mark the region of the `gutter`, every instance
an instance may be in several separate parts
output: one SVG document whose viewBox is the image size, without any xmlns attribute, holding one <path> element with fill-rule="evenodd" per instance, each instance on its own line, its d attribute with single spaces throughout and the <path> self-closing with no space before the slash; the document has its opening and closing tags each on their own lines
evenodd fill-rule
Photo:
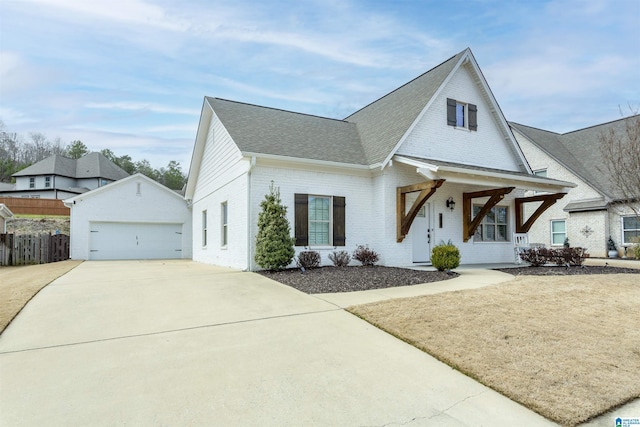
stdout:
<svg viewBox="0 0 640 427">
<path fill-rule="evenodd" d="M 252 155 L 247 173 L 247 214 L 248 218 L 247 223 L 247 271 L 253 271 L 253 240 L 251 235 L 252 215 L 252 207 L 251 200 L 252 202 L 251 179 L 251 173 L 256 164 L 256 157 Z"/>
</svg>

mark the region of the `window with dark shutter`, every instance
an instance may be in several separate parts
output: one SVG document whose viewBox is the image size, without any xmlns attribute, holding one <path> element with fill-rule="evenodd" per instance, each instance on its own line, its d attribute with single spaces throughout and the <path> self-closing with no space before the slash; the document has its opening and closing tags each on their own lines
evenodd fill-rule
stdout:
<svg viewBox="0 0 640 427">
<path fill-rule="evenodd" d="M 311 196 L 308 194 L 294 194 L 295 201 L 294 212 L 295 222 L 294 226 L 295 234 L 295 246 L 309 246 L 310 220 L 309 212 L 310 210 L 309 199 L 325 199 L 329 197 Z M 328 242 L 333 246 L 346 246 L 346 216 L 345 212 L 346 208 L 346 201 L 345 197 L 337 196 L 332 196 L 332 215 L 331 220 L 332 242 Z M 314 211 L 316 218 L 311 221 L 314 227 L 312 231 L 314 239 L 310 244 L 314 245 L 313 241 L 318 241 L 318 237 L 321 233 L 322 221 L 318 221 L 318 213 Z M 317 243 L 315 244 L 325 245 L 326 243 Z M 326 238 L 320 240 L 327 242 Z"/>
<path fill-rule="evenodd" d="M 295 194 L 295 205 L 294 210 L 295 222 L 294 226 L 295 232 L 295 246 L 308 246 L 308 194 Z"/>
<path fill-rule="evenodd" d="M 345 217 L 345 197 L 333 196 L 333 246 L 345 246 L 346 242 Z"/>
<path fill-rule="evenodd" d="M 447 124 L 450 126 L 456 126 L 456 108 L 457 102 L 453 99 L 447 98 Z"/>
<path fill-rule="evenodd" d="M 473 104 L 468 104 L 468 110 L 469 130 L 473 131 L 477 131 L 477 106 Z"/>
</svg>

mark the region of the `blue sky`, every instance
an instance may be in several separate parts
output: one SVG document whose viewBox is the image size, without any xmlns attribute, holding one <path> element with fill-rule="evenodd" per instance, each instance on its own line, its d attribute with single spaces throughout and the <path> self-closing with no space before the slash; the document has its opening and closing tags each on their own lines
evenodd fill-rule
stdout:
<svg viewBox="0 0 640 427">
<path fill-rule="evenodd" d="M 416 1 L 314 0 L 280 1 L 210 0 L 0 0 L 0 117 L 8 130 L 19 133 L 42 132 L 51 139 L 59 136 L 64 143 L 80 138 L 91 150 L 110 148 L 117 155 L 130 154 L 134 160 L 148 159 L 154 167 L 165 166 L 169 160 L 177 160 L 187 172 L 204 95 L 341 119 L 470 46 L 507 120 L 558 132 L 565 132 L 621 118 L 620 109 L 629 114 L 629 106 L 640 107 L 640 0 L 433 0 Z"/>
</svg>

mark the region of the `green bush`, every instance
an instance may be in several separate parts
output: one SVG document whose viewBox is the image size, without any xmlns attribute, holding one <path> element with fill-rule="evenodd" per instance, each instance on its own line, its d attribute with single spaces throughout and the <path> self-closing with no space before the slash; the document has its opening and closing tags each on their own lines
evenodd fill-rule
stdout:
<svg viewBox="0 0 640 427">
<path fill-rule="evenodd" d="M 461 258 L 459 250 L 450 240 L 448 243 L 442 243 L 434 247 L 432 251 L 431 258 L 432 265 L 439 271 L 451 270 L 457 268 L 460 264 L 460 260 Z"/>
<path fill-rule="evenodd" d="M 255 260 L 259 266 L 265 269 L 279 270 L 284 268 L 291 263 L 295 255 L 294 244 L 295 240 L 290 235 L 290 226 L 286 216 L 287 209 L 281 202 L 279 188 L 275 188 L 272 181 L 270 188 L 270 192 L 261 203 L 262 210 L 259 214 L 258 219 L 258 234 L 256 240 L 256 249 Z"/>
</svg>

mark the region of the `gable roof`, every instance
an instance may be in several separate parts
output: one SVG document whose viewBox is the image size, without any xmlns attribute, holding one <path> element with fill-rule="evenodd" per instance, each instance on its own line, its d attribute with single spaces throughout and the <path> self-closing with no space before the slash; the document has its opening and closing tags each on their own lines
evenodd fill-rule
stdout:
<svg viewBox="0 0 640 427">
<path fill-rule="evenodd" d="M 112 190 L 124 185 L 130 181 L 144 181 L 164 191 L 181 200 L 185 200 L 183 196 L 177 192 L 150 178 L 140 173 L 136 173 L 127 177 L 97 188 L 72 197 L 64 200 L 63 202 L 67 207 L 71 208 L 76 200 L 89 198 Z"/>
<path fill-rule="evenodd" d="M 540 149 L 604 196 L 613 199 L 621 197 L 617 192 L 603 164 L 600 149 L 600 136 L 604 133 L 613 130 L 618 135 L 625 135 L 625 127 L 628 120 L 637 119 L 637 117 L 632 116 L 625 118 L 562 134 L 552 132 L 512 122 L 509 124 Z"/>
<path fill-rule="evenodd" d="M 389 155 L 396 145 L 407 132 L 428 103 L 434 96 L 461 58 L 467 51 L 466 49 L 416 78 L 347 117 L 346 121 L 356 123 L 366 151 L 370 164 L 382 163 Z"/>
<path fill-rule="evenodd" d="M 205 97 L 195 142 L 187 185 L 186 194 L 192 194 L 197 180 L 211 119 L 216 116 L 230 135 L 243 156 L 275 156 L 340 164 L 350 167 L 384 167 L 391 159 L 401 144 L 455 72 L 463 66 L 468 70 L 486 101 L 498 127 L 515 158 L 522 173 L 531 173 L 530 169 L 471 51 L 469 47 L 444 62 L 352 114 L 343 120 L 320 117 L 215 98 Z"/>
<path fill-rule="evenodd" d="M 97 152 L 91 152 L 78 159 L 73 159 L 58 155 L 52 155 L 12 175 L 15 177 L 23 176 L 54 175 L 72 178 L 103 178 L 116 181 L 130 175 L 112 162 L 101 153 Z"/>
<path fill-rule="evenodd" d="M 216 98 L 207 97 L 206 101 L 222 122 L 242 153 L 256 153 L 326 161 L 339 161 L 343 163 L 362 165 L 368 164 L 355 124 L 344 121 L 237 102 Z"/>
</svg>

